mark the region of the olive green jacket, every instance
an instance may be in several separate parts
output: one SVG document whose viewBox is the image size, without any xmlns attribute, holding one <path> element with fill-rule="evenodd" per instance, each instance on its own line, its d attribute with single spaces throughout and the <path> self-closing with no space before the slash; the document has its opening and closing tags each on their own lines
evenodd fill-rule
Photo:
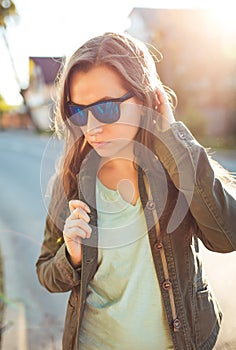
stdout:
<svg viewBox="0 0 236 350">
<path fill-rule="evenodd" d="M 139 189 L 148 228 L 150 245 L 173 343 L 176 350 L 208 350 L 213 349 L 219 330 L 222 317 L 221 311 L 202 270 L 202 263 L 199 255 L 198 240 L 200 239 L 207 248 L 216 252 L 226 253 L 235 250 L 236 244 L 236 200 L 229 194 L 213 171 L 212 164 L 204 148 L 198 144 L 187 128 L 180 122 L 176 122 L 166 131 L 159 134 L 156 143 L 156 155 L 151 155 L 139 163 Z M 59 245 L 57 235 L 53 232 L 51 218 L 47 217 L 45 235 L 40 256 L 37 262 L 37 273 L 41 284 L 51 292 L 64 292 L 71 291 L 68 303 L 63 339 L 63 350 L 78 350 L 78 340 L 79 328 L 83 315 L 88 284 L 96 272 L 98 251 L 97 246 L 97 218 L 95 196 L 95 180 L 98 162 L 98 156 L 93 153 L 85 160 L 78 176 L 79 198 L 87 203 L 91 209 L 91 219 L 90 223 L 93 229 L 91 239 L 85 241 L 83 248 L 83 257 L 81 267 L 75 270 L 69 262 L 65 245 L 62 240 Z"/>
</svg>

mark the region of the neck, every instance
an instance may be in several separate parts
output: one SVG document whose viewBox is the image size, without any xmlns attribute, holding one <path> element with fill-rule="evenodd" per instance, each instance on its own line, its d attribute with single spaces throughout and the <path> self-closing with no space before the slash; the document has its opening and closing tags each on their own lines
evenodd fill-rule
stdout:
<svg viewBox="0 0 236 350">
<path fill-rule="evenodd" d="M 133 159 L 116 158 L 114 159 L 109 159 L 105 162 L 103 158 L 99 170 L 98 177 L 101 182 L 107 187 L 113 190 L 118 190 L 120 194 L 126 201 L 130 203 L 135 204 L 139 195 L 138 186 L 138 182 L 137 169 L 133 160 Z"/>
<path fill-rule="evenodd" d="M 111 170 L 121 170 L 132 171 L 134 168 L 134 163 L 133 159 L 115 158 L 103 158 L 101 161 L 100 166 L 100 170 L 103 166 L 104 167 Z"/>
</svg>

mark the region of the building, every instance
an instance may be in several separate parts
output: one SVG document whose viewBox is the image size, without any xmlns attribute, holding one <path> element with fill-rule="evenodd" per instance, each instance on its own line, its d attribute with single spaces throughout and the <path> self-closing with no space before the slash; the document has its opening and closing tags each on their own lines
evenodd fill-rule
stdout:
<svg viewBox="0 0 236 350">
<path fill-rule="evenodd" d="M 177 119 L 182 119 L 198 133 L 204 133 L 208 135 L 221 137 L 229 134 L 236 135 L 236 67 L 235 63 L 236 55 L 236 30 L 226 33 L 209 11 L 202 9 L 158 9 L 134 8 L 129 16 L 131 25 L 127 32 L 154 46 L 163 54 L 163 59 L 157 65 L 157 70 L 164 84 L 169 86 L 177 93 L 179 102 L 176 112 Z M 161 55 L 157 53 L 158 58 Z"/>
<path fill-rule="evenodd" d="M 29 87 L 25 93 L 25 98 L 34 124 L 37 128 L 41 130 L 45 130 L 50 129 L 53 108 L 54 104 L 55 94 L 55 81 L 59 70 L 62 63 L 62 57 L 30 57 L 29 62 L 30 80 Z"/>
</svg>

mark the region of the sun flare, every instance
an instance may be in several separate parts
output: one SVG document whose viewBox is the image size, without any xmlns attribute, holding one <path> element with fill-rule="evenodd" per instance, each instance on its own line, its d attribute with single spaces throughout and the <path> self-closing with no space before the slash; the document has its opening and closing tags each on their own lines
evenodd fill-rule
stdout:
<svg viewBox="0 0 236 350">
<path fill-rule="evenodd" d="M 223 31 L 224 33 L 229 34 L 236 35 L 236 25 L 235 16 L 236 8 L 236 4 L 232 3 L 229 5 L 214 5 L 216 6 L 210 8 L 209 10 L 210 16 L 215 25 L 219 27 L 219 29 Z"/>
</svg>

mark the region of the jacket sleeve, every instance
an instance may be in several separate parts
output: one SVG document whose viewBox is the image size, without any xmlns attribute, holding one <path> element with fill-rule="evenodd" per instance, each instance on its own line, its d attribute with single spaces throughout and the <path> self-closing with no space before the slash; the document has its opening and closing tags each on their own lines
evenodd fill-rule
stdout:
<svg viewBox="0 0 236 350">
<path fill-rule="evenodd" d="M 63 240 L 63 235 L 61 231 L 57 229 L 53 222 L 52 217 L 48 214 L 46 219 L 46 223 L 44 235 L 44 239 L 41 248 L 41 252 L 39 257 L 36 263 L 36 269 L 38 277 L 40 282 L 48 291 L 53 292 L 66 292 L 70 290 L 74 287 L 80 285 L 81 267 L 74 269 L 70 263 L 67 256 L 67 250 Z M 67 218 L 68 214 L 67 206 L 62 213 L 61 221 L 63 221 Z M 53 193 L 51 203 L 55 200 L 55 195 Z"/>
<path fill-rule="evenodd" d="M 156 151 L 159 159 L 169 174 L 174 184 L 184 195 L 186 199 L 197 228 L 197 234 L 205 246 L 210 250 L 220 252 L 230 252 L 236 249 L 236 201 L 235 196 L 236 190 L 234 187 L 234 195 L 227 190 L 227 184 L 219 179 L 220 177 L 205 149 L 197 142 L 185 125 L 181 122 L 174 122 L 168 130 L 162 132 L 158 131 L 157 136 Z"/>
</svg>

